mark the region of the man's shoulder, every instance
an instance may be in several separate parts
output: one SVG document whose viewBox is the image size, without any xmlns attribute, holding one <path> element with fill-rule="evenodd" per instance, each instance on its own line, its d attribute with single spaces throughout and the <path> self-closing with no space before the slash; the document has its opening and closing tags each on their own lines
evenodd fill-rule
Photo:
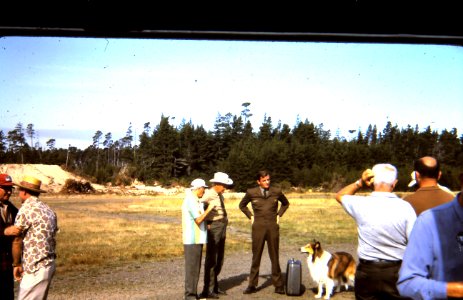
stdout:
<svg viewBox="0 0 463 300">
<path fill-rule="evenodd" d="M 273 187 L 273 186 L 268 189 L 273 193 L 282 193 L 282 188 L 278 187 Z"/>
<path fill-rule="evenodd" d="M 250 187 L 252 188 L 248 188 L 246 191 L 246 192 L 251 194 L 255 193 L 260 192 L 260 188 L 258 187 Z"/>
</svg>

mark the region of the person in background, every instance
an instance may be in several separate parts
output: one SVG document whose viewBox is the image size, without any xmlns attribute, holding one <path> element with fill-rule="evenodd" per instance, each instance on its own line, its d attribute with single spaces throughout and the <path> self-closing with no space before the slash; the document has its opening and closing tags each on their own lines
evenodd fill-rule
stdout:
<svg viewBox="0 0 463 300">
<path fill-rule="evenodd" d="M 415 161 L 414 166 L 414 170 L 412 173 L 412 180 L 409 184 L 409 187 L 417 184 L 419 188 L 412 194 L 405 196 L 404 200 L 410 203 L 418 216 L 420 214 L 424 211 L 433 207 L 449 202 L 456 196 L 447 188 L 439 185 L 438 182 L 441 176 L 440 164 L 437 159 L 429 156 L 425 156 Z"/>
<path fill-rule="evenodd" d="M 415 299 L 436 299 L 463 298 L 463 194 L 461 191 L 452 201 L 430 209 L 421 213 L 418 217 L 413 228 L 404 256 L 397 285 L 401 295 Z"/>
<path fill-rule="evenodd" d="M 359 180 L 342 188 L 336 195 L 336 199 L 350 216 L 356 221 L 358 233 L 358 255 L 359 259 L 355 279 L 355 299 L 401 299 L 396 284 L 398 277 L 398 273 L 409 237 L 416 219 L 416 215 L 410 204 L 398 197 L 392 192 L 397 182 L 397 170 L 392 164 L 377 164 L 371 169 L 365 170 Z M 375 188 L 373 192 L 366 196 L 359 196 L 353 195 L 363 187 Z"/>
<path fill-rule="evenodd" d="M 182 204 L 182 235 L 184 248 L 185 264 L 185 283 L 184 299 L 198 299 L 197 290 L 201 265 L 203 244 L 207 243 L 207 234 L 205 224 L 205 218 L 212 210 L 215 207 L 212 205 L 205 211 L 199 199 L 204 195 L 205 189 L 207 186 L 203 179 L 198 178 L 192 181 L 189 190 L 187 190 L 186 195 Z"/>
<path fill-rule="evenodd" d="M 21 233 L 20 229 L 13 226 L 18 210 L 9 200 L 13 190 L 13 179 L 7 174 L 0 174 L 0 211 L 1 215 L 0 220 L 0 285 L 1 299 L 10 300 L 14 300 L 14 286 L 12 248 L 12 244 L 15 237 Z"/>
<path fill-rule="evenodd" d="M 233 180 L 229 178 L 228 174 L 221 172 L 216 172 L 211 180 L 212 187 L 206 191 L 203 201 L 207 207 L 211 205 L 214 207 L 206 218 L 207 226 L 207 237 L 206 252 L 203 290 L 201 294 L 201 298 L 208 298 L 217 299 L 220 294 L 226 295 L 226 292 L 220 289 L 218 283 L 218 276 L 220 273 L 224 262 L 224 258 L 226 235 L 226 231 L 228 223 L 227 211 L 225 207 L 223 193 L 228 188 L 233 184 Z"/>
<path fill-rule="evenodd" d="M 18 212 L 14 225 L 22 231 L 21 238 L 17 239 L 13 242 L 13 264 L 14 268 L 13 272 L 16 280 L 20 281 L 18 299 L 46 299 L 48 294 L 50 284 L 55 273 L 56 267 L 55 263 L 56 235 L 58 230 L 56 214 L 48 205 L 39 200 L 39 195 L 47 191 L 41 190 L 41 181 L 34 177 L 26 175 L 20 183 L 15 183 L 19 188 L 19 195 L 22 205 Z"/>
<path fill-rule="evenodd" d="M 281 294 L 285 293 L 283 280 L 279 263 L 279 242 L 280 238 L 279 229 L 279 221 L 289 206 L 289 202 L 280 188 L 270 186 L 270 173 L 264 170 L 257 173 L 256 180 L 258 186 L 247 190 L 239 205 L 240 210 L 251 220 L 252 228 L 252 262 L 249 279 L 248 287 L 244 290 L 243 294 L 250 294 L 258 291 L 257 287 L 258 283 L 259 271 L 262 254 L 265 243 L 267 243 L 268 251 L 272 267 L 272 282 L 275 288 L 275 293 Z M 247 206 L 250 202 L 252 206 L 253 214 Z M 282 203 L 278 210 L 278 202 Z"/>
</svg>

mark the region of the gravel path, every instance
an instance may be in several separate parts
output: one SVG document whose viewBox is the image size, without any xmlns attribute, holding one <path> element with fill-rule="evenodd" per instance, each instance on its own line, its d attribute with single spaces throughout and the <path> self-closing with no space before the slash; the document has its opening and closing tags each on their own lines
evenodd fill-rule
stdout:
<svg viewBox="0 0 463 300">
<path fill-rule="evenodd" d="M 94 300 L 109 299 L 183 299 L 184 283 L 184 261 L 182 257 L 168 261 L 147 263 L 138 263 L 103 269 L 96 273 L 83 273 L 76 275 L 60 276 L 59 272 L 53 280 L 49 295 L 49 300 L 60 299 L 90 299 Z M 289 258 L 294 258 L 302 261 L 302 281 L 304 294 L 297 296 L 275 295 L 270 276 L 270 262 L 265 248 L 261 264 L 259 286 L 259 293 L 248 295 L 242 295 L 243 290 L 247 287 L 247 279 L 250 267 L 252 254 L 248 252 L 226 254 L 223 270 L 219 277 L 220 287 L 228 293 L 220 299 L 273 299 L 296 298 L 313 299 L 315 294 L 313 289 L 317 286 L 309 281 L 305 254 L 299 252 L 299 249 L 292 249 L 282 248 L 280 252 L 280 265 L 284 276 L 286 271 L 286 263 Z M 356 255 L 355 245 L 326 245 L 325 249 L 332 251 L 346 251 Z M 343 291 L 334 295 L 331 299 L 355 299 L 353 291 Z M 203 285 L 202 279 L 203 263 L 198 289 L 200 293 Z"/>
</svg>

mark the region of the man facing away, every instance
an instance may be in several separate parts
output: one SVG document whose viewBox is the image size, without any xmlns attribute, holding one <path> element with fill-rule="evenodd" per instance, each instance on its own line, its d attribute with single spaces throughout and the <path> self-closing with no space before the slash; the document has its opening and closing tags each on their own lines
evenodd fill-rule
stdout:
<svg viewBox="0 0 463 300">
<path fill-rule="evenodd" d="M 216 172 L 210 182 L 212 183 L 212 187 L 207 191 L 202 200 L 208 207 L 212 205 L 214 207 L 210 214 L 206 217 L 207 229 L 207 237 L 206 252 L 203 290 L 201 294 L 201 298 L 208 298 L 217 299 L 221 293 L 225 296 L 226 292 L 220 289 L 218 283 L 218 276 L 220 273 L 224 262 L 224 258 L 226 235 L 226 231 L 228 223 L 227 211 L 225 207 L 223 194 L 225 190 L 233 184 L 233 180 L 229 178 L 228 174 L 221 172 Z"/>
<path fill-rule="evenodd" d="M 0 286 L 1 298 L 7 300 L 14 300 L 14 284 L 13 271 L 12 244 L 15 236 L 20 234 L 20 230 L 13 226 L 18 210 L 9 200 L 13 189 L 13 179 L 7 174 L 0 174 L 0 214 L 1 212 L 0 221 Z"/>
<path fill-rule="evenodd" d="M 463 298 L 463 194 L 463 190 L 451 201 L 423 212 L 418 216 L 411 234 L 404 256 L 402 265 L 399 274 L 398 289 L 402 295 L 416 299 L 438 299 Z"/>
<path fill-rule="evenodd" d="M 412 194 L 405 196 L 404 200 L 410 203 L 414 209 L 417 215 L 419 215 L 424 211 L 431 208 L 451 201 L 454 197 L 453 193 L 446 188 L 439 185 L 438 182 L 441 176 L 440 164 L 434 157 L 426 156 L 415 161 L 414 166 L 414 173 L 411 174 L 415 177 L 409 184 L 410 187 L 416 184 L 419 186 L 418 190 Z"/>
<path fill-rule="evenodd" d="M 341 189 L 336 195 L 336 199 L 356 222 L 358 231 L 358 255 L 359 259 L 355 279 L 355 299 L 401 299 L 396 286 L 398 275 L 406 245 L 416 219 L 416 215 L 410 204 L 396 196 L 392 192 L 397 182 L 397 169 L 391 164 L 377 164 L 371 169 L 363 171 L 361 179 Z M 354 195 L 361 187 L 374 187 L 374 191 L 369 196 L 356 196 Z"/>
<path fill-rule="evenodd" d="M 275 293 L 284 294 L 284 284 L 279 263 L 279 221 L 289 206 L 289 202 L 280 188 L 270 187 L 270 173 L 264 170 L 257 173 L 256 180 L 258 186 L 247 190 L 239 205 L 240 210 L 251 220 L 252 228 L 252 263 L 250 273 L 248 286 L 243 293 L 248 294 L 257 292 L 259 271 L 262 254 L 265 242 L 267 246 L 272 268 L 272 282 L 275 288 Z M 251 202 L 253 212 L 252 214 L 247 205 Z M 282 203 L 278 210 L 278 202 Z"/>
<path fill-rule="evenodd" d="M 22 204 L 16 217 L 15 226 L 22 230 L 21 237 L 13 242 L 13 256 L 14 276 L 16 280 L 21 281 L 19 288 L 19 292 L 18 299 L 46 299 L 50 285 L 56 269 L 55 260 L 56 234 L 58 230 L 56 214 L 48 205 L 38 199 L 40 193 L 47 192 L 41 189 L 41 181 L 31 176 L 25 176 L 20 183 L 15 183 L 19 188 L 19 194 Z"/>
</svg>

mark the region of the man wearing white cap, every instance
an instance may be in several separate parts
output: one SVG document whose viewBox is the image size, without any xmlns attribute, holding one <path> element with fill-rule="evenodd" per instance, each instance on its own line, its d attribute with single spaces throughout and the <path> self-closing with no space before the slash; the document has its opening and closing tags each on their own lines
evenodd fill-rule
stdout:
<svg viewBox="0 0 463 300">
<path fill-rule="evenodd" d="M 207 241 L 206 252 L 203 290 L 201 294 L 201 298 L 210 298 L 217 299 L 220 294 L 227 294 L 219 288 L 218 281 L 218 275 L 220 274 L 224 260 L 226 234 L 226 230 L 228 223 L 228 219 L 223 196 L 224 191 L 233 184 L 233 180 L 229 178 L 228 174 L 221 172 L 216 172 L 210 182 L 212 183 L 212 187 L 208 190 L 203 198 L 203 201 L 208 207 L 212 205 L 214 208 L 211 213 L 207 216 Z"/>
<path fill-rule="evenodd" d="M 204 220 L 213 208 L 213 205 L 209 206 L 205 212 L 202 204 L 199 199 L 203 197 L 207 185 L 203 179 L 198 178 L 191 182 L 190 189 L 186 191 L 186 195 L 182 205 L 182 232 L 185 260 L 185 286 L 184 299 L 198 299 L 197 290 L 201 265 L 203 244 L 206 244 L 207 240 L 207 234 Z"/>
<path fill-rule="evenodd" d="M 19 227 L 22 231 L 21 239 L 13 241 L 13 256 L 14 276 L 16 280 L 21 281 L 19 288 L 19 292 L 18 299 L 46 299 L 50 285 L 56 269 L 55 262 L 56 255 L 55 251 L 56 247 L 56 234 L 58 230 L 56 213 L 46 204 L 38 199 L 39 194 L 47 192 L 41 189 L 41 181 L 34 177 L 26 175 L 20 183 L 15 183 L 19 188 L 19 194 L 22 204 L 15 221 L 15 227 Z"/>
<path fill-rule="evenodd" d="M 401 299 L 396 285 L 399 271 L 409 237 L 416 219 L 416 215 L 411 205 L 398 197 L 392 192 L 397 182 L 397 170 L 392 164 L 377 164 L 371 169 L 363 171 L 361 179 L 341 189 L 336 195 L 336 199 L 350 216 L 356 221 L 358 233 L 358 255 L 359 259 L 355 279 L 355 299 Z M 362 187 L 375 188 L 369 196 L 355 196 L 354 194 Z"/>
<path fill-rule="evenodd" d="M 414 166 L 414 170 L 412 173 L 412 180 L 409 184 L 410 187 L 416 184 L 419 186 L 415 193 L 405 196 L 404 200 L 410 203 L 414 209 L 417 215 L 419 215 L 424 211 L 433 207 L 452 201 L 455 196 L 448 188 L 439 185 L 438 182 L 441 176 L 440 164 L 437 159 L 429 156 L 425 156 L 415 161 Z"/>
</svg>

